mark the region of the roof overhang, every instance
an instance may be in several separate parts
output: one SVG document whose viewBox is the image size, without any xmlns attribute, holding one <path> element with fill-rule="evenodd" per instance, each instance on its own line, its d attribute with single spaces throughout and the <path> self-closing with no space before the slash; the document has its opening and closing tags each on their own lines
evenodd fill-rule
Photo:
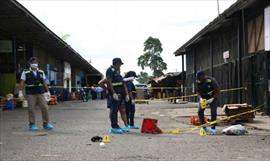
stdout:
<svg viewBox="0 0 270 161">
<path fill-rule="evenodd" d="M 0 2 L 0 33 L 8 38 L 15 38 L 22 41 L 40 46 L 42 48 L 51 53 L 56 57 L 58 57 L 64 60 L 69 62 L 72 66 L 76 66 L 81 68 L 86 72 L 103 75 L 96 69 L 78 53 L 69 45 L 59 37 L 47 27 L 31 13 L 23 6 L 15 0 L 5 0 Z"/>
<path fill-rule="evenodd" d="M 179 56 L 185 54 L 186 52 L 186 48 L 187 48 L 193 44 L 195 44 L 204 38 L 202 37 L 204 36 L 210 32 L 214 31 L 218 29 L 222 26 L 230 21 L 231 21 L 231 19 L 232 15 L 241 10 L 247 8 L 257 2 L 259 2 L 256 0 L 239 0 L 232 5 L 226 10 L 211 22 L 200 31 L 188 41 L 173 53 L 175 56 Z"/>
</svg>

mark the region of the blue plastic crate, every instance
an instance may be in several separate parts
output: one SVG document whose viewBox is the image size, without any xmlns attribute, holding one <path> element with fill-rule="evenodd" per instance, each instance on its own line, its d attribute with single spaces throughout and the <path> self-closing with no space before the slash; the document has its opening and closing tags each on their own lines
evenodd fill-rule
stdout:
<svg viewBox="0 0 270 161">
<path fill-rule="evenodd" d="M 10 101 L 6 101 L 5 104 L 5 110 L 14 110 L 15 106 L 15 104 L 13 100 L 8 100 Z"/>
</svg>

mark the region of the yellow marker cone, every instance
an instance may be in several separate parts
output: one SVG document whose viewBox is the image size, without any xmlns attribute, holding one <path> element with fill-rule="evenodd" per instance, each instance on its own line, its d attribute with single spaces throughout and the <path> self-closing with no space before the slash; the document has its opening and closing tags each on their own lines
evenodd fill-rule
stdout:
<svg viewBox="0 0 270 161">
<path fill-rule="evenodd" d="M 202 128 L 200 130 L 200 136 L 206 136 L 207 135 L 206 131 Z"/>
<path fill-rule="evenodd" d="M 110 139 L 109 135 L 104 135 L 103 137 L 103 141 L 101 142 L 106 143 L 110 143 Z"/>
</svg>

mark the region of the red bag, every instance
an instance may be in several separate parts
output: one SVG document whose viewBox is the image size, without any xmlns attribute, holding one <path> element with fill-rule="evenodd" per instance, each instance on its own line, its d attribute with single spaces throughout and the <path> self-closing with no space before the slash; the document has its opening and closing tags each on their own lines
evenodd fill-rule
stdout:
<svg viewBox="0 0 270 161">
<path fill-rule="evenodd" d="M 144 118 L 142 125 L 141 132 L 144 133 L 159 134 L 163 133 L 162 132 L 162 130 L 157 126 L 157 122 L 159 122 L 155 119 L 147 118 Z"/>
</svg>

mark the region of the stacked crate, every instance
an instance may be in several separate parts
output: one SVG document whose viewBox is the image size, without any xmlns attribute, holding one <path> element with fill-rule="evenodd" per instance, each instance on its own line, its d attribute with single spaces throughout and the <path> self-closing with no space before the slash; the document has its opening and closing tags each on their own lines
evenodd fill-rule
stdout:
<svg viewBox="0 0 270 161">
<path fill-rule="evenodd" d="M 226 116 L 231 116 L 242 113 L 249 111 L 254 110 L 254 107 L 245 103 L 246 104 L 225 104 L 222 109 L 223 112 L 225 112 Z M 231 122 L 240 121 L 244 121 L 249 122 L 253 121 L 253 120 L 255 117 L 255 112 L 253 113 L 248 113 L 244 115 L 238 117 L 232 120 L 231 121 Z"/>
</svg>

